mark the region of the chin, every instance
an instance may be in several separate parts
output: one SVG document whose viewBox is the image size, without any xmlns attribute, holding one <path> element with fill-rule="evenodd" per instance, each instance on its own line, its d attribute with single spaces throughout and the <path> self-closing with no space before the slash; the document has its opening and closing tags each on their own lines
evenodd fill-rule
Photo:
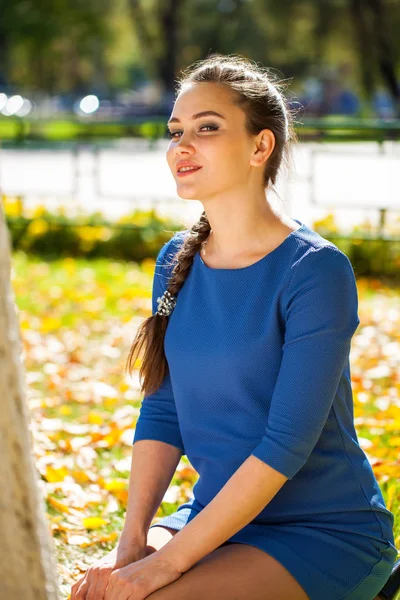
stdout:
<svg viewBox="0 0 400 600">
<path fill-rule="evenodd" d="M 182 199 L 197 199 L 194 190 L 193 192 L 189 190 L 179 190 L 178 188 L 177 193 L 177 195 Z"/>
</svg>

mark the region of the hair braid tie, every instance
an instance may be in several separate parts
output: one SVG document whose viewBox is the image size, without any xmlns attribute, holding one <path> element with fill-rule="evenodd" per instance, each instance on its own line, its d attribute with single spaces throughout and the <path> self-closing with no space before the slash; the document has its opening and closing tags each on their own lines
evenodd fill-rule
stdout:
<svg viewBox="0 0 400 600">
<path fill-rule="evenodd" d="M 172 312 L 176 304 L 176 296 L 173 296 L 167 289 L 161 297 L 157 298 L 158 309 L 155 313 L 163 316 L 169 316 Z"/>
</svg>

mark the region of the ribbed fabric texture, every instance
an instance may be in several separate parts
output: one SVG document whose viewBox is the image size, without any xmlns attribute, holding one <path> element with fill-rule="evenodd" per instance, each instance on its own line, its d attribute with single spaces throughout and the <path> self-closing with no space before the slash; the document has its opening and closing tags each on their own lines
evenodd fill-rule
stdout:
<svg viewBox="0 0 400 600">
<path fill-rule="evenodd" d="M 253 455 L 286 476 L 288 481 L 252 523 L 320 522 L 329 527 L 360 531 L 377 540 L 393 542 L 393 514 L 387 509 L 370 464 L 358 441 L 354 426 L 349 357 L 352 337 L 359 324 L 357 289 L 353 269 L 348 257 L 334 245 L 295 218 L 301 227 L 292 233 L 274 250 L 251 266 L 235 269 L 215 269 L 208 267 L 197 253 L 169 320 L 164 347 L 170 371 L 157 393 L 144 396 L 133 442 L 145 439 L 159 440 L 180 448 L 200 475 L 193 489 L 193 496 L 201 506 L 206 506 L 247 458 Z M 157 308 L 156 298 L 162 295 L 173 266 L 172 261 L 188 230 L 175 234 L 164 246 L 158 255 L 153 284 L 153 314 Z"/>
</svg>

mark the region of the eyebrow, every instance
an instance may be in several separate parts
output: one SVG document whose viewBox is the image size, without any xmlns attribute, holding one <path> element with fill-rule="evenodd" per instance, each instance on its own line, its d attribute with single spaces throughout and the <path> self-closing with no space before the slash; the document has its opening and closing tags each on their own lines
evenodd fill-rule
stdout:
<svg viewBox="0 0 400 600">
<path fill-rule="evenodd" d="M 193 120 L 206 116 L 216 116 L 218 117 L 227 120 L 224 116 L 217 112 L 212 110 L 206 110 L 208 111 L 203 111 L 195 114 L 190 118 Z M 173 122 L 180 122 L 179 118 L 174 117 L 169 120 L 167 124 L 169 124 Z"/>
</svg>

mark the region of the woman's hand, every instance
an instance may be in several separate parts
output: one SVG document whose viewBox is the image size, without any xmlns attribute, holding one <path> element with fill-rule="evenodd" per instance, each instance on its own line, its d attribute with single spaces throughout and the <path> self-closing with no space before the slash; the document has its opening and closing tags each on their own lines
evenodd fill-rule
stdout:
<svg viewBox="0 0 400 600">
<path fill-rule="evenodd" d="M 146 556 L 147 546 L 145 544 L 120 540 L 117 546 L 109 553 L 90 566 L 81 579 L 76 582 L 71 588 L 70 600 L 104 600 L 105 592 L 111 573 L 116 569 L 120 569 L 125 566 L 140 560 Z"/>
<path fill-rule="evenodd" d="M 181 577 L 182 573 L 159 551 L 148 556 L 134 563 L 124 567 L 114 570 L 111 574 L 109 578 L 104 600 L 143 600 L 156 591 L 175 581 Z"/>
</svg>

